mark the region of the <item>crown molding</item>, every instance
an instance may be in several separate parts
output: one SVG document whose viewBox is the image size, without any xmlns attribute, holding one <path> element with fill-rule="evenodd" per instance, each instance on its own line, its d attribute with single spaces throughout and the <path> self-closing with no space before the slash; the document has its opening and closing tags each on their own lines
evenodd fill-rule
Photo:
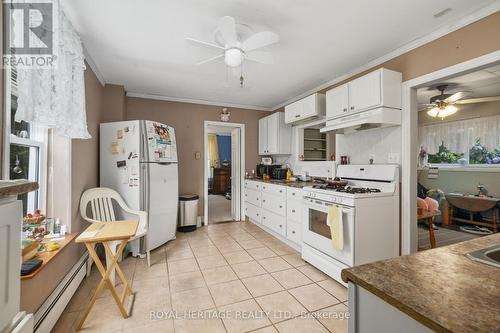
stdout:
<svg viewBox="0 0 500 333">
<path fill-rule="evenodd" d="M 500 10 L 500 0 L 496 0 L 496 1 L 477 10 L 450 24 L 446 24 L 426 35 L 418 38 L 398 48 L 397 49 L 371 61 L 344 74 L 326 82 L 297 96 L 273 107 L 272 110 L 276 110 L 287 105 L 345 80 L 351 77 L 377 66 L 437 39 L 466 26 L 495 13 Z"/>
<path fill-rule="evenodd" d="M 96 76 L 98 80 L 101 84 L 103 87 L 106 83 L 104 77 L 99 69 L 91 56 L 82 41 L 83 53 L 86 61 Z"/>
<path fill-rule="evenodd" d="M 271 108 L 267 108 L 259 106 L 251 105 L 237 104 L 220 102 L 203 100 L 198 99 L 186 98 L 175 97 L 162 95 L 141 93 L 127 91 L 126 94 L 127 97 L 132 97 L 148 99 L 177 102 L 206 105 L 224 107 L 234 108 L 247 109 L 259 111 L 267 111 L 269 112 L 275 110 Z"/>
</svg>

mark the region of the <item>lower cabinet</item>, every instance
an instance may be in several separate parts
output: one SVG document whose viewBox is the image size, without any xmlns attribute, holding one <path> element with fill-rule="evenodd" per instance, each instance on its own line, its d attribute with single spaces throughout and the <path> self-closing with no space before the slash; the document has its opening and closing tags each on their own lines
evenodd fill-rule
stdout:
<svg viewBox="0 0 500 333">
<path fill-rule="evenodd" d="M 285 237 L 286 237 L 286 218 L 273 213 L 267 210 L 263 209 L 262 212 L 262 220 L 261 220 L 263 225 L 277 233 Z"/>
<path fill-rule="evenodd" d="M 261 224 L 286 239 L 300 246 L 302 242 L 301 229 L 302 231 L 302 190 L 282 185 L 270 184 L 257 181 L 245 180 L 246 216 L 254 223 Z"/>
</svg>

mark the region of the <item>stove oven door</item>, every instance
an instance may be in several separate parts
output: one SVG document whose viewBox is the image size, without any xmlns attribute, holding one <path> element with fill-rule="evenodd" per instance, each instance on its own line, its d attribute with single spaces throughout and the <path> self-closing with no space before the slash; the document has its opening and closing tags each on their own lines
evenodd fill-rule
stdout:
<svg viewBox="0 0 500 333">
<path fill-rule="evenodd" d="M 327 223 L 328 208 L 334 204 L 319 200 L 306 198 L 305 205 L 303 229 L 303 242 L 337 260 L 349 266 L 353 266 L 354 262 L 354 248 L 353 244 L 354 234 L 354 222 L 355 210 L 351 207 L 341 205 L 337 205 L 342 208 L 343 224 L 343 250 L 338 251 L 333 248 L 331 237 L 330 227 Z"/>
</svg>

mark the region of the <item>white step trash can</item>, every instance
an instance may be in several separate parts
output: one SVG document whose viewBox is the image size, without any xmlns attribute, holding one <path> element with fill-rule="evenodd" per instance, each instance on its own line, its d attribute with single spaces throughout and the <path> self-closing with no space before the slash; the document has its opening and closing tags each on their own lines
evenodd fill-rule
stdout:
<svg viewBox="0 0 500 333">
<path fill-rule="evenodd" d="M 178 231 L 183 232 L 190 232 L 196 230 L 197 224 L 198 210 L 198 206 L 199 196 L 194 194 L 183 194 L 179 196 L 179 203 L 178 226 Z"/>
</svg>

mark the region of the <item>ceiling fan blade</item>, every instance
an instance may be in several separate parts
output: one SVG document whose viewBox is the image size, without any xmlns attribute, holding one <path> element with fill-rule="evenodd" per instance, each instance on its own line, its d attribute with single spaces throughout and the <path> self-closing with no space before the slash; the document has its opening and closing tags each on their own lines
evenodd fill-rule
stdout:
<svg viewBox="0 0 500 333">
<path fill-rule="evenodd" d="M 264 64 L 272 64 L 274 63 L 274 59 L 273 55 L 267 52 L 259 51 L 252 51 L 248 53 L 245 53 L 245 59 L 253 61 Z"/>
<path fill-rule="evenodd" d="M 205 60 L 201 61 L 195 64 L 197 65 L 201 65 L 212 61 L 220 58 L 224 57 L 224 54 L 220 54 L 220 55 L 215 56 Z"/>
<path fill-rule="evenodd" d="M 487 102 L 500 101 L 500 96 L 490 96 L 492 97 L 488 97 L 474 98 L 457 101 L 455 104 L 471 104 L 476 103 Z"/>
<path fill-rule="evenodd" d="M 225 41 L 229 46 L 235 46 L 237 41 L 236 24 L 234 18 L 230 16 L 225 16 L 220 19 L 218 29 Z"/>
<path fill-rule="evenodd" d="M 454 103 L 470 94 L 470 92 L 466 92 L 464 91 L 462 92 L 458 92 L 453 94 L 445 99 L 444 98 L 444 102 L 449 103 Z"/>
<path fill-rule="evenodd" d="M 218 45 L 206 42 L 192 38 L 188 37 L 186 37 L 185 40 L 199 44 L 206 46 L 207 46 L 219 49 L 225 50 L 225 48 Z"/>
<path fill-rule="evenodd" d="M 270 31 L 264 31 L 255 34 L 251 36 L 242 43 L 242 49 L 247 52 L 260 48 L 276 43 L 280 40 L 280 36 L 275 33 Z"/>
</svg>

